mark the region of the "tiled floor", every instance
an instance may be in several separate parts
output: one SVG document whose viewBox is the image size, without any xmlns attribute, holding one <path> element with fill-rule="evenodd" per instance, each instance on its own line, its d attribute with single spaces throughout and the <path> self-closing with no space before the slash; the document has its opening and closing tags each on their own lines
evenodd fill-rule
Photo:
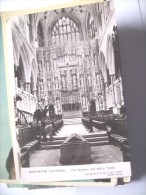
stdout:
<svg viewBox="0 0 146 195">
<path fill-rule="evenodd" d="M 91 156 L 93 161 L 92 162 L 93 164 L 98 163 L 105 163 L 118 162 L 122 162 L 123 160 L 122 153 L 119 148 L 116 147 L 112 145 L 106 145 L 102 146 L 97 146 L 91 147 Z M 55 166 L 60 165 L 59 162 L 60 155 L 60 151 L 59 149 L 56 149 L 52 150 L 43 150 L 37 151 L 31 155 L 30 160 L 30 167 L 36 167 L 51 166 Z"/>
</svg>

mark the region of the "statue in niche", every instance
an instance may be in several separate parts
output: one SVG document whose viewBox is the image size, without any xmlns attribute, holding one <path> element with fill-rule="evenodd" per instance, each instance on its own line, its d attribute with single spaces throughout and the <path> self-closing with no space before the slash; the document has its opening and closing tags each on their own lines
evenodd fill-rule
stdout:
<svg viewBox="0 0 146 195">
<path fill-rule="evenodd" d="M 60 98 L 59 97 L 57 98 L 56 99 L 57 110 L 60 111 L 61 107 L 60 106 Z"/>
<path fill-rule="evenodd" d="M 73 87 L 76 87 L 77 85 L 76 73 L 75 75 L 74 73 L 72 78 L 73 80 Z"/>
<path fill-rule="evenodd" d="M 71 50 L 69 50 L 69 59 L 71 62 L 72 59 Z"/>
<path fill-rule="evenodd" d="M 40 89 L 42 92 L 43 88 L 43 79 L 40 79 Z"/>
<path fill-rule="evenodd" d="M 88 75 L 88 86 L 89 86 L 93 85 L 91 83 L 91 77 L 92 76 Z"/>
<path fill-rule="evenodd" d="M 59 84 L 58 77 L 56 77 L 56 81 L 55 85 L 57 90 L 59 89 Z"/>
<path fill-rule="evenodd" d="M 96 75 L 96 78 L 97 84 L 100 84 L 100 76 L 98 72 Z"/>
<path fill-rule="evenodd" d="M 90 59 L 88 55 L 87 58 L 87 66 L 90 66 Z"/>
<path fill-rule="evenodd" d="M 51 79 L 49 78 L 47 79 L 48 89 L 51 90 Z"/>
<path fill-rule="evenodd" d="M 46 62 L 47 70 L 51 71 L 50 70 L 50 64 L 48 59 Z"/>
<path fill-rule="evenodd" d="M 56 64 L 57 66 L 56 59 L 52 60 L 54 61 L 54 70 L 56 70 Z"/>
<path fill-rule="evenodd" d="M 84 86 L 83 75 L 81 73 L 80 78 L 80 82 L 81 86 Z"/>
<path fill-rule="evenodd" d="M 71 32 L 70 25 L 67 25 L 67 32 Z"/>
<path fill-rule="evenodd" d="M 39 72 L 41 72 L 42 66 L 42 61 L 40 59 L 38 62 L 38 68 Z"/>
<path fill-rule="evenodd" d="M 66 82 L 65 75 L 62 75 L 62 87 L 63 89 L 66 88 Z"/>
</svg>

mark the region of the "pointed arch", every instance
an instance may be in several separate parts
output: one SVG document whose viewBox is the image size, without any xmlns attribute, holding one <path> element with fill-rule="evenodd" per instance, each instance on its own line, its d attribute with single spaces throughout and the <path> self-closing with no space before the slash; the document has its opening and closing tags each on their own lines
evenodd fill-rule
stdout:
<svg viewBox="0 0 146 195">
<path fill-rule="evenodd" d="M 63 35 L 64 39 L 63 37 L 64 40 L 62 41 L 65 41 L 65 39 L 69 40 L 69 36 L 71 35 L 71 37 L 75 36 L 76 41 L 83 40 L 83 34 L 81 24 L 79 20 L 75 17 L 72 15 L 68 13 L 65 12 L 60 14 L 56 17 L 55 18 L 50 25 L 48 29 L 48 35 L 49 39 L 48 39 L 50 44 L 54 43 L 53 40 L 53 38 L 58 39 L 57 36 L 59 36 L 59 39 L 60 41 Z M 65 36 L 67 37 L 66 39 Z M 59 43 L 58 44 L 59 46 Z"/>
<path fill-rule="evenodd" d="M 21 46 L 19 53 L 19 58 L 21 56 L 24 66 L 25 81 L 29 82 L 30 80 L 30 70 L 29 72 L 30 69 L 28 59 L 29 59 L 24 47 L 25 46 Z"/>
<path fill-rule="evenodd" d="M 14 63 L 17 67 L 18 66 L 19 58 L 19 54 L 18 50 L 20 50 L 18 48 L 17 39 L 15 35 L 14 34 L 13 29 L 12 32 L 12 39 L 13 51 Z"/>
</svg>

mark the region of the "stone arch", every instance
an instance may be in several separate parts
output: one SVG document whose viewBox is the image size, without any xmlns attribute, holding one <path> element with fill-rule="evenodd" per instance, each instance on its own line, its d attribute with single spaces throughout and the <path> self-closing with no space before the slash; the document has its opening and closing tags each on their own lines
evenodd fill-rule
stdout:
<svg viewBox="0 0 146 195">
<path fill-rule="evenodd" d="M 21 56 L 24 66 L 25 81 L 28 82 L 30 81 L 30 72 L 29 61 L 28 60 L 29 58 L 24 47 L 22 45 L 19 52 L 19 56 Z"/>
<path fill-rule="evenodd" d="M 13 31 L 13 28 L 12 30 L 12 38 L 13 52 L 13 58 L 15 67 L 17 68 L 17 67 L 19 64 L 18 65 L 19 61 L 19 54 L 18 49 L 19 51 L 18 47 L 19 49 L 17 41 L 16 36 Z"/>
<path fill-rule="evenodd" d="M 53 27 L 59 20 L 59 18 L 60 20 L 63 16 L 68 18 L 76 24 L 79 30 L 80 41 L 81 40 L 83 40 L 83 33 L 81 23 L 76 17 L 69 13 L 66 12 L 58 14 L 57 18 L 56 16 L 55 18 L 51 23 L 48 28 L 48 37 L 50 38 L 48 38 L 50 45 L 51 43 L 51 32 Z"/>
<path fill-rule="evenodd" d="M 38 14 L 34 16 L 33 14 L 32 16 L 33 20 L 35 27 L 34 25 L 35 33 L 35 37 L 37 37 L 37 30 L 39 21 L 40 21 L 44 14 L 42 13 L 44 12 L 42 12 L 38 13 Z"/>
</svg>

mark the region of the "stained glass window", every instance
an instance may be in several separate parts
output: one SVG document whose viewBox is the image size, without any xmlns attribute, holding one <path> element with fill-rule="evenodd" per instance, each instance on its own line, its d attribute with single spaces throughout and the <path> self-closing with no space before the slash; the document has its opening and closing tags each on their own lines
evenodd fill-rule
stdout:
<svg viewBox="0 0 146 195">
<path fill-rule="evenodd" d="M 58 20 L 53 27 L 51 36 L 52 38 L 52 45 L 58 45 L 68 43 L 74 43 L 79 41 L 80 39 L 79 34 L 79 30 L 77 26 L 74 21 L 73 22 L 70 18 L 63 16 L 62 18 Z"/>
</svg>

